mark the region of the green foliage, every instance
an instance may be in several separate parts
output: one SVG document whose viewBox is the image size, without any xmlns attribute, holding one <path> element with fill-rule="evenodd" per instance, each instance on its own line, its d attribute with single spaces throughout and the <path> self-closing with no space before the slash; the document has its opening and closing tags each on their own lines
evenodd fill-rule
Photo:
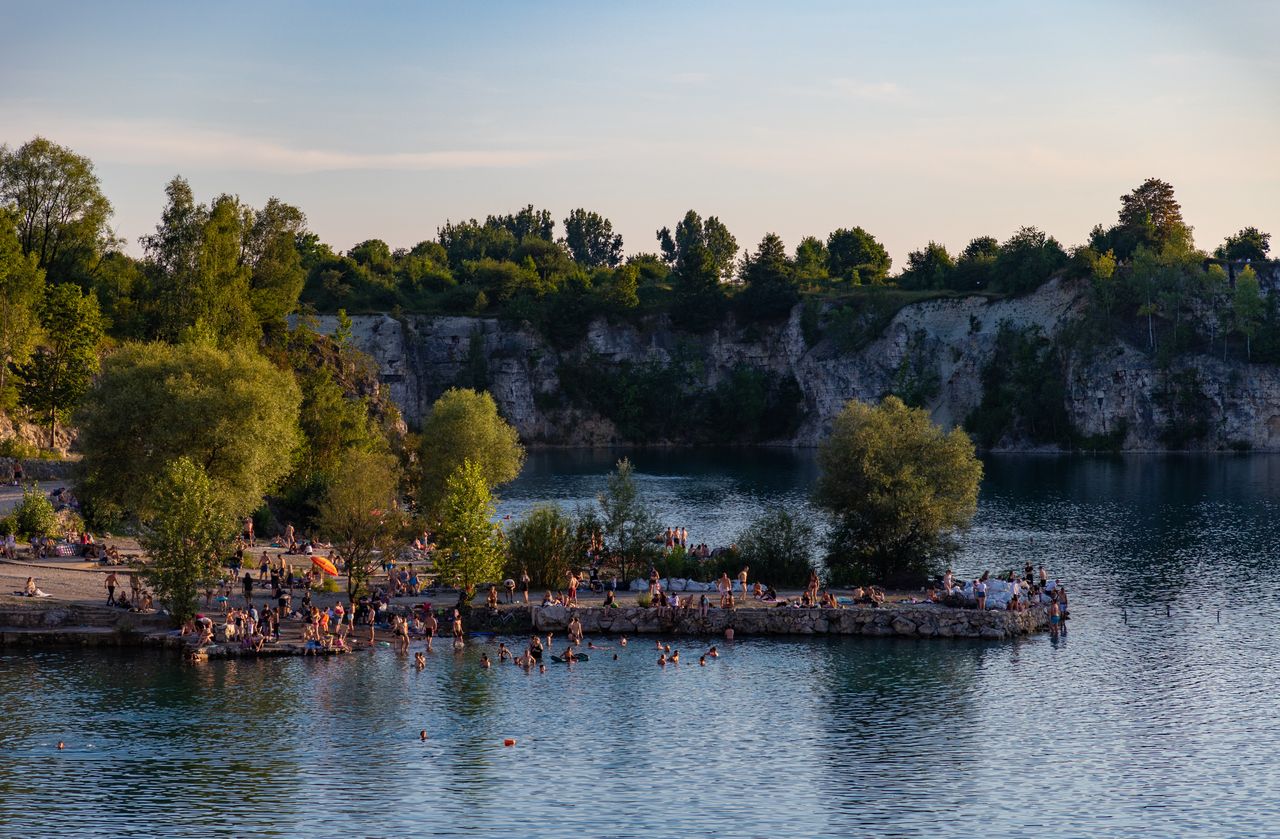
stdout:
<svg viewBox="0 0 1280 839">
<path fill-rule="evenodd" d="M 815 494 L 816 501 L 837 518 L 828 544 L 827 567 L 834 581 L 874 581 L 887 585 L 915 585 L 936 570 L 939 562 L 956 550 L 955 535 L 967 527 L 975 512 L 982 469 L 968 436 L 959 428 L 947 433 L 931 422 L 927 411 L 909 408 L 892 395 L 876 407 L 851 400 L 835 419 L 830 436 L 822 444 L 817 455 L 821 472 Z"/>
<path fill-rule="evenodd" d="M 1022 227 L 1002 245 L 992 267 L 992 281 L 997 289 L 1010 294 L 1021 294 L 1033 291 L 1049 279 L 1052 274 L 1066 266 L 1069 258 L 1057 240 L 1034 227 Z"/>
<path fill-rule="evenodd" d="M 910 407 L 923 407 L 938 395 L 941 385 L 941 378 L 936 359 L 929 349 L 927 333 L 922 329 L 914 332 L 909 338 L 906 349 L 895 375 L 891 392 L 900 398 Z"/>
<path fill-rule="evenodd" d="M 519 580 L 522 572 L 528 572 L 532 586 L 554 588 L 565 584 L 570 570 L 576 568 L 585 550 L 578 537 L 579 529 L 575 520 L 553 504 L 545 504 L 534 507 L 509 527 L 506 536 L 508 555 L 506 574 L 510 578 Z"/>
<path fill-rule="evenodd" d="M 350 449 L 342 459 L 340 467 L 319 505 L 316 524 L 333 544 L 347 564 L 348 596 L 352 602 L 368 589 L 368 582 L 375 568 L 384 556 L 393 556 L 407 529 L 398 505 L 399 468 L 396 459 L 390 455 Z"/>
<path fill-rule="evenodd" d="M 1228 236 L 1222 245 L 1215 249 L 1214 256 L 1219 259 L 1229 260 L 1262 261 L 1266 259 L 1270 248 L 1270 234 L 1262 232 L 1255 227 L 1250 226 L 1242 229 L 1238 233 Z"/>
<path fill-rule="evenodd" d="M 19 381 L 20 402 L 46 421 L 49 435 L 49 448 L 54 448 L 56 427 L 86 396 L 98 367 L 97 346 L 104 332 L 104 325 L 96 297 L 91 294 L 83 294 L 77 285 L 63 284 L 47 287 L 37 310 L 44 338 L 27 362 L 15 368 Z"/>
<path fill-rule="evenodd" d="M 1210 430 L 1211 406 L 1204 392 L 1198 372 L 1192 367 L 1178 372 L 1165 371 L 1160 388 L 1153 395 L 1154 404 L 1165 414 L 1166 420 L 1162 425 L 1159 434 L 1161 441 L 1171 450 L 1183 449 L 1205 438 Z"/>
<path fill-rule="evenodd" d="M 448 477 L 439 504 L 440 524 L 436 532 L 437 541 L 436 566 L 442 580 L 459 589 L 469 598 L 479 583 L 497 581 L 502 571 L 505 552 L 502 531 L 493 521 L 495 511 L 485 467 L 467 458 Z"/>
<path fill-rule="evenodd" d="M 597 498 L 601 513 L 601 523 L 606 549 L 618 560 L 620 578 L 629 580 L 657 558 L 657 549 L 655 541 L 660 529 L 657 517 L 650 506 L 641 497 L 634 478 L 633 468 L 629 460 L 625 458 L 618 461 L 614 472 L 608 477 L 605 489 Z"/>
<path fill-rule="evenodd" d="M 83 453 L 81 494 L 96 516 L 114 517 L 121 514 L 150 517 L 146 489 L 167 464 L 187 456 L 207 475 L 221 507 L 239 516 L 258 508 L 263 495 L 290 471 L 298 441 L 299 389 L 291 373 L 278 369 L 254 351 L 238 347 L 226 350 L 205 343 L 177 345 L 132 343 L 108 358 L 92 393 L 77 418 Z"/>
<path fill-rule="evenodd" d="M 518 476 L 524 464 L 525 452 L 515 429 L 501 417 L 491 394 L 453 387 L 436 401 L 423 425 L 421 451 L 421 482 L 417 500 L 420 508 L 430 519 L 442 514 L 449 479 L 464 462 L 471 462 L 490 488 L 505 484 Z"/>
<path fill-rule="evenodd" d="M 938 289 L 950 287 L 950 276 L 956 265 L 945 246 L 931 240 L 924 249 L 910 252 L 906 268 L 898 278 L 898 285 L 903 288 L 912 289 Z"/>
<path fill-rule="evenodd" d="M 1066 384 L 1058 354 L 1052 342 L 1041 334 L 1038 328 L 1017 329 L 1007 323 L 1001 323 L 997 334 L 995 350 L 982 375 L 983 399 L 965 421 L 965 426 L 985 449 L 995 447 L 1005 440 L 1071 446 L 1075 443 L 1076 435 L 1066 409 Z"/>
<path fill-rule="evenodd" d="M 580 208 L 572 211 L 564 221 L 565 243 L 574 260 L 584 267 L 591 269 L 602 267 L 614 268 L 621 264 L 623 243 L 622 236 L 614 234 L 611 222 L 599 214 Z"/>
<path fill-rule="evenodd" d="M 39 268 L 37 255 L 24 253 L 18 236 L 16 212 L 0 207 L 0 408 L 10 407 L 13 403 L 10 367 L 23 365 L 28 359 L 38 336 L 38 304 L 44 296 L 45 276 L 43 270 Z"/>
<path fill-rule="evenodd" d="M 719 319 L 723 311 L 724 296 L 720 283 L 731 276 L 738 247 L 736 240 L 716 217 L 709 217 L 704 221 L 694 210 L 689 210 L 673 231 L 665 227 L 656 233 L 664 258 L 671 267 L 676 293 L 675 306 L 672 311 L 673 320 L 679 325 L 696 331 L 708 328 Z"/>
<path fill-rule="evenodd" d="M 235 530 L 236 518 L 225 505 L 226 498 L 207 473 L 188 457 L 179 457 L 159 472 L 148 476 L 142 491 L 149 499 L 145 506 L 149 513 L 138 539 L 152 561 L 145 575 L 178 624 L 195 615 L 199 590 L 214 584 L 221 572 L 221 556 Z"/>
<path fill-rule="evenodd" d="M 795 279 L 795 265 L 787 256 L 783 242 L 776 234 L 768 233 L 762 240 L 756 251 L 745 255 L 739 270 L 739 277 L 746 286 L 745 290 L 734 299 L 750 320 L 769 320 L 787 316 L 799 297 Z"/>
<path fill-rule="evenodd" d="M 32 484 L 23 488 L 23 497 L 14 510 L 14 523 L 17 535 L 25 537 L 44 537 L 58 535 L 58 518 L 53 506 L 47 495 L 41 490 L 38 484 Z"/>
<path fill-rule="evenodd" d="M 838 229 L 829 235 L 826 245 L 829 257 L 828 272 L 831 277 L 845 280 L 855 284 L 880 285 L 887 279 L 892 263 L 887 251 L 872 235 L 860 227 L 849 229 Z"/>
<path fill-rule="evenodd" d="M 764 513 L 741 532 L 735 540 L 740 563 L 750 567 L 750 577 L 776 587 L 799 587 L 805 584 L 814 565 L 815 530 L 812 524 L 784 509 L 776 509 Z"/>
<path fill-rule="evenodd" d="M 1251 267 L 1246 266 L 1237 278 L 1232 300 L 1232 320 L 1235 330 L 1246 337 L 1246 358 L 1251 360 L 1252 352 L 1252 339 L 1262 321 L 1265 311 L 1265 304 L 1261 294 L 1259 282 L 1256 274 Z"/>
</svg>

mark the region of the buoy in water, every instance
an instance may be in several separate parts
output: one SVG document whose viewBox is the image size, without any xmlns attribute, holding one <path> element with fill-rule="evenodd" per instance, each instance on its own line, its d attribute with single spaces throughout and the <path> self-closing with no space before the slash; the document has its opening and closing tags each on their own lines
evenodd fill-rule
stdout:
<svg viewBox="0 0 1280 839">
<path fill-rule="evenodd" d="M 508 738 L 503 740 L 503 745 L 506 747 L 511 747 L 516 745 L 516 739 Z"/>
</svg>

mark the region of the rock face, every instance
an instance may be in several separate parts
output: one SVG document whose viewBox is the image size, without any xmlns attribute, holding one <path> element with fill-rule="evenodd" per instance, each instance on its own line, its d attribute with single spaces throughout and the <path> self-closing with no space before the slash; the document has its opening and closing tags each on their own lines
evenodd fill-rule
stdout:
<svg viewBox="0 0 1280 839">
<path fill-rule="evenodd" d="M 982 372 L 991 360 L 1001 323 L 1020 330 L 1034 328 L 1050 339 L 1082 311 L 1086 289 L 1080 284 L 1055 279 L 1025 297 L 1001 300 L 975 297 L 937 299 L 902 307 L 879 335 L 856 351 L 842 352 L 829 335 L 811 345 L 806 341 L 801 306 L 777 325 L 742 328 L 729 319 L 705 335 L 679 333 L 660 317 L 642 328 L 598 319 L 588 325 L 585 338 L 574 348 L 559 351 L 528 326 L 492 318 L 368 315 L 352 317 L 352 341 L 374 359 L 383 384 L 409 424 L 417 427 L 435 399 L 449 387 L 481 380 L 527 443 L 573 446 L 629 443 L 609 420 L 591 409 L 562 400 L 561 365 L 592 359 L 608 363 L 670 362 L 677 353 L 696 359 L 694 389 L 708 392 L 742 364 L 796 379 L 803 397 L 804 419 L 795 435 L 772 443 L 796 446 L 815 446 L 828 431 L 832 418 L 849 399 L 875 401 L 892 390 L 907 364 L 925 365 L 938 382 L 926 405 L 943 426 L 960 425 L 982 399 Z M 1206 413 L 1203 435 L 1179 443 L 1187 448 L 1280 450 L 1280 367 L 1229 363 L 1207 356 L 1185 356 L 1165 372 L 1150 357 L 1120 341 L 1067 363 L 1068 415 L 1077 430 L 1086 435 L 1108 435 L 1122 429 L 1121 449 L 1156 450 L 1170 447 L 1164 429 L 1174 420 L 1167 406 L 1171 378 L 1193 371 Z M 336 318 L 321 317 L 321 330 L 336 330 Z"/>
</svg>

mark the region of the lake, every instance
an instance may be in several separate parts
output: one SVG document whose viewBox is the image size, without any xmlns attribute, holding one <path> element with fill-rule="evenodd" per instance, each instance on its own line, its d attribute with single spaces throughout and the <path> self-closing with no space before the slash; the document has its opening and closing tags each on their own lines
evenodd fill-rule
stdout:
<svg viewBox="0 0 1280 839">
<path fill-rule="evenodd" d="M 995 456 L 988 458 L 978 517 L 955 567 L 961 575 L 1041 561 L 1072 588 L 1073 617 L 1065 638 L 1041 636 L 1004 643 L 870 638 L 752 639 L 721 645 L 725 656 L 699 668 L 701 644 L 681 638 L 683 664 L 659 670 L 651 639 L 539 676 L 510 666 L 480 669 L 481 641 L 460 655 L 436 651 L 422 673 L 391 649 L 326 660 L 221 661 L 190 667 L 157 653 L 0 652 L 0 835 L 398 835 L 594 837 L 926 835 L 930 836 L 1274 836 L 1280 811 L 1280 780 L 1269 713 L 1280 685 L 1275 619 L 1280 571 L 1280 456 L 1113 457 Z M 635 453 L 641 484 L 669 524 L 688 526 L 693 541 L 728 542 L 757 512 L 778 504 L 803 509 L 815 471 L 811 455 L 772 451 L 676 452 Z M 516 514 L 540 500 L 586 504 L 600 488 L 616 453 L 536 452 L 521 479 L 503 490 L 502 512 Z"/>
</svg>

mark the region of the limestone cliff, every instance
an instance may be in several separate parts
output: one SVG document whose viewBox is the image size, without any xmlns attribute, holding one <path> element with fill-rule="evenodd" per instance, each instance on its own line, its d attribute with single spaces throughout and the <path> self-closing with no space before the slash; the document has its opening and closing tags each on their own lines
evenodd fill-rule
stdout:
<svg viewBox="0 0 1280 839">
<path fill-rule="evenodd" d="M 1055 279 L 1028 296 L 999 300 L 975 297 L 937 299 L 902 307 L 873 339 L 850 351 L 829 329 L 819 338 L 806 339 L 801 306 L 778 325 L 741 327 L 730 319 L 704 335 L 679 333 L 662 317 L 640 326 L 597 320 L 588 325 L 585 339 L 569 350 L 558 350 L 528 326 L 493 318 L 370 315 L 353 317 L 352 342 L 373 357 L 389 394 L 411 426 L 416 426 L 442 391 L 457 384 L 484 384 L 526 441 L 533 444 L 596 445 L 627 443 L 613 423 L 591 407 L 561 399 L 563 371 L 587 359 L 606 364 L 669 362 L 678 354 L 698 360 L 691 373 L 694 391 L 709 391 L 742 365 L 794 378 L 802 395 L 804 417 L 795 433 L 774 443 L 809 447 L 821 440 L 833 416 L 848 399 L 875 400 L 901 387 L 904 370 L 926 369 L 931 385 L 921 399 L 943 425 L 961 424 L 983 397 L 982 372 L 990 362 L 1001 323 L 1020 330 L 1035 328 L 1052 339 L 1083 310 L 1085 290 L 1081 285 Z M 1164 371 L 1147 355 L 1119 342 L 1066 363 L 1067 409 L 1071 422 L 1084 435 L 1105 435 L 1121 429 L 1124 449 L 1147 450 L 1169 448 L 1165 431 L 1180 410 L 1170 388 L 1195 389 L 1204 430 L 1181 443 L 1190 448 L 1280 450 L 1280 368 L 1232 363 L 1202 356 L 1186 356 Z M 322 331 L 335 330 L 335 318 L 320 318 Z"/>
</svg>

